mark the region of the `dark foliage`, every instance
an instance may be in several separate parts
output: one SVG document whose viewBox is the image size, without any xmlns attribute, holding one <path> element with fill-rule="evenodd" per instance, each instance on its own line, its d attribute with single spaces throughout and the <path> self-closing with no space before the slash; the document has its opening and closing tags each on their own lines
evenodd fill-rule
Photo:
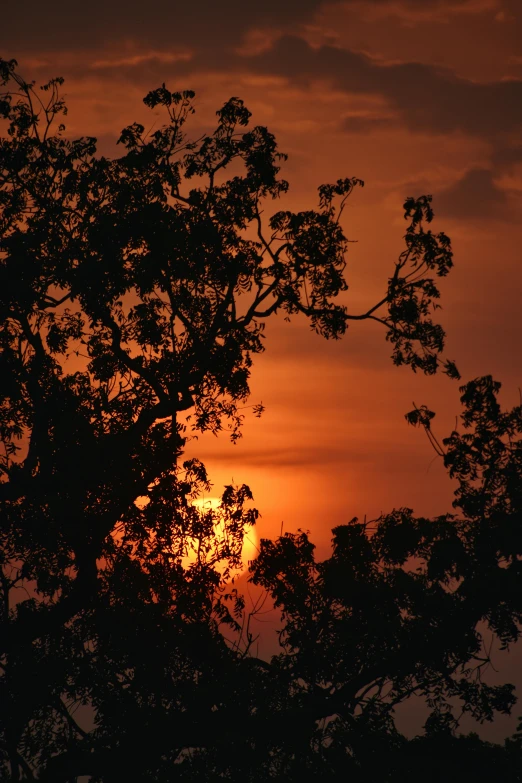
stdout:
<svg viewBox="0 0 522 783">
<path fill-rule="evenodd" d="M 281 653 L 268 662 L 254 656 L 243 600 L 231 587 L 230 576 L 240 563 L 243 531 L 256 520 L 248 487 L 227 487 L 219 510 L 201 510 L 193 501 L 209 486 L 204 466 L 196 460 L 182 462 L 184 442 L 194 432 L 227 430 L 238 438 L 253 356 L 262 350 L 265 319 L 275 314 L 302 315 L 326 338 L 340 338 L 351 320 L 374 319 L 385 326 L 395 362 L 431 373 L 438 368 L 445 334 L 431 318 L 439 294 L 434 280 L 450 271 L 452 260 L 449 238 L 426 229 L 433 216 L 429 196 L 405 201 L 406 249 L 396 263 L 383 298 L 365 313 L 355 314 L 335 299 L 348 288 L 344 275 L 347 241 L 339 221 L 347 197 L 362 181 L 352 178 L 319 188 L 319 209 L 302 212 L 277 211 L 264 222 L 261 205 L 284 194 L 288 184 L 278 177 L 282 156 L 266 127 L 247 128 L 251 114 L 235 97 L 218 112 L 216 131 L 191 142 L 184 131 L 193 108 L 191 91 L 172 93 L 164 86 L 146 96 L 145 104 L 163 109 L 168 123 L 148 137 L 137 123 L 121 132 L 122 158 L 97 158 L 94 138 L 68 139 L 52 122 L 66 111 L 56 78 L 39 91 L 16 73 L 16 62 L 0 61 L 0 116 L 7 133 L 0 141 L 0 431 L 4 451 L 0 465 L 0 775 L 3 780 L 69 781 L 86 774 L 94 781 L 263 780 L 345 779 L 348 773 L 386 780 L 403 779 L 417 755 L 466 754 L 474 745 L 503 770 L 520 754 L 520 742 L 501 749 L 452 736 L 451 700 L 482 720 L 512 708 L 512 688 L 487 688 L 479 676 L 489 657 L 483 654 L 478 624 L 485 622 L 505 646 L 517 639 L 520 616 L 520 409 L 502 414 L 489 378 L 464 387 L 464 434 L 454 433 L 443 448 L 447 467 L 460 483 L 457 515 L 434 520 L 417 519 L 405 508 L 365 526 L 355 521 L 334 531 L 333 556 L 319 564 L 304 532 L 264 543 L 251 577 L 282 611 Z M 393 707 L 413 693 L 425 695 L 434 710 L 426 739 L 407 744 L 393 726 Z M 421 408 L 409 417 L 430 431 L 430 412 Z M 89 709 L 93 726 L 82 726 L 74 711 L 79 704 Z M 444 371 L 458 376 L 454 363 L 444 362 Z"/>
</svg>

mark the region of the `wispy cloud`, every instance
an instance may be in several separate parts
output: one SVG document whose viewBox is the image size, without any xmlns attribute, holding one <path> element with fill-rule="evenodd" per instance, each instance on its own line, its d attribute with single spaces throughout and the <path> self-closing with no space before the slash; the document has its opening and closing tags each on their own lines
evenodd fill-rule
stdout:
<svg viewBox="0 0 522 783">
<path fill-rule="evenodd" d="M 153 52 L 143 53 L 112 58 L 98 59 L 90 64 L 90 68 L 95 70 L 99 69 L 125 67 L 137 67 L 146 63 L 170 64 L 180 62 L 189 62 L 192 58 L 192 53 L 187 51 L 175 52 Z"/>
<path fill-rule="evenodd" d="M 449 23 L 457 16 L 473 16 L 493 12 L 497 12 L 497 21 L 503 21 L 501 6 L 500 0 L 462 0 L 458 3 L 453 0 L 435 0 L 435 2 L 411 2 L 411 0 L 385 0 L 381 2 L 367 2 L 367 0 L 356 0 L 349 5 L 357 15 L 366 22 L 374 22 L 386 19 L 394 19 L 406 26 L 415 26 L 419 24 L 434 23 Z"/>
</svg>

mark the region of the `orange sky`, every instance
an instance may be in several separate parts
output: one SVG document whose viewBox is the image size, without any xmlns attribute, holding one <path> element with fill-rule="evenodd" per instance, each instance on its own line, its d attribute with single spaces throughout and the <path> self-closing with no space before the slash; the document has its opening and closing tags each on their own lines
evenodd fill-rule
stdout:
<svg viewBox="0 0 522 783">
<path fill-rule="evenodd" d="M 11 3 L 1 13 L 0 56 L 16 58 L 26 79 L 65 75 L 69 107 L 68 134 L 98 136 L 102 153 L 113 154 L 119 129 L 135 120 L 157 121 L 140 102 L 145 93 L 165 81 L 170 88 L 197 90 L 197 112 L 192 124 L 194 134 L 211 127 L 215 111 L 231 94 L 244 98 L 256 124 L 267 124 L 289 157 L 283 172 L 292 187 L 282 207 L 292 209 L 314 206 L 317 185 L 345 176 L 364 178 L 366 187 L 353 193 L 344 220 L 347 235 L 358 242 L 350 246 L 347 304 L 357 313 L 381 294 L 393 262 L 402 247 L 404 197 L 433 193 L 437 230 L 445 230 L 453 240 L 456 267 L 442 285 L 442 320 L 448 331 L 447 355 L 457 361 L 464 381 L 489 372 L 502 382 L 504 405 L 516 404 L 522 384 L 521 352 L 522 142 L 522 3 L 518 0 L 357 0 L 323 3 L 313 0 L 264 0 L 258 8 L 241 0 L 204 0 L 194 3 L 93 0 L 88 7 L 63 0 L 49 4 L 28 0 L 25 4 Z M 247 418 L 242 441 L 234 447 L 223 438 L 204 437 L 189 448 L 206 462 L 217 489 L 232 481 L 250 484 L 262 515 L 259 525 L 260 536 L 305 527 L 325 555 L 332 526 L 357 515 L 370 517 L 404 504 L 422 515 L 449 511 L 453 489 L 422 432 L 407 427 L 403 417 L 416 401 L 437 411 L 437 433 L 448 434 L 459 411 L 458 383 L 447 378 L 424 378 L 393 366 L 379 325 L 353 324 L 343 342 L 325 343 L 298 318 L 290 324 L 275 321 L 267 330 L 266 353 L 256 359 L 252 382 L 252 403 L 262 400 L 267 409 L 262 419 Z"/>
</svg>

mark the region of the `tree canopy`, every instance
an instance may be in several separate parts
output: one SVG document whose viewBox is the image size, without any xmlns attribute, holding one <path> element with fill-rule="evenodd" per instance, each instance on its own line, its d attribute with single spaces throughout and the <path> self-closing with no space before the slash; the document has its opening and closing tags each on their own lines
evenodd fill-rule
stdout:
<svg viewBox="0 0 522 783">
<path fill-rule="evenodd" d="M 441 358 L 445 331 L 432 319 L 439 295 L 436 281 L 453 267 L 449 237 L 431 230 L 431 196 L 405 200 L 405 249 L 392 267 L 381 299 L 363 313 L 353 313 L 344 301 L 347 240 L 341 221 L 345 201 L 362 181 L 352 176 L 320 187 L 318 208 L 300 212 L 274 209 L 266 220 L 263 209 L 289 189 L 279 173 L 284 158 L 267 128 L 249 126 L 250 114 L 239 98 L 231 98 L 217 113 L 217 128 L 195 140 L 186 135 L 195 93 L 169 91 L 165 85 L 145 96 L 146 106 L 163 110 L 166 124 L 149 135 L 139 123 L 123 129 L 121 158 L 97 156 L 95 138 L 69 139 L 59 118 L 67 113 L 58 78 L 38 89 L 18 75 L 16 62 L 0 60 L 0 118 L 6 133 L 0 140 L 0 431 L 4 451 L 0 463 L 0 701 L 0 771 L 5 780 L 67 781 L 86 774 L 94 781 L 251 780 L 334 779 L 363 771 L 368 748 L 380 742 L 389 759 L 404 740 L 394 728 L 393 707 L 415 692 L 427 698 L 433 710 L 431 734 L 451 725 L 451 698 L 481 720 L 513 707 L 511 687 L 490 688 L 476 677 L 489 658 L 482 655 L 479 623 L 486 622 L 505 646 L 517 640 L 520 614 L 520 408 L 502 414 L 495 399 L 498 388 L 488 376 L 463 387 L 465 434 L 454 433 L 439 448 L 451 475 L 458 478 L 457 513 L 436 520 L 418 519 L 406 508 L 366 525 L 355 520 L 334 530 L 332 557 L 319 564 L 304 532 L 264 542 L 251 574 L 282 613 L 281 652 L 268 662 L 254 655 L 244 602 L 229 579 L 240 563 L 243 532 L 257 520 L 248 486 L 226 487 L 219 510 L 202 510 L 193 502 L 209 483 L 200 461 L 182 459 L 186 439 L 203 430 L 239 438 L 253 357 L 263 350 L 264 323 L 278 314 L 303 317 L 325 338 L 340 338 L 351 321 L 374 320 L 384 327 L 394 362 L 431 374 L 439 368 L 458 377 L 455 363 Z M 408 416 L 432 437 L 430 412 L 422 407 Z M 73 715 L 78 704 L 90 707 L 94 725 L 88 730 Z"/>
</svg>

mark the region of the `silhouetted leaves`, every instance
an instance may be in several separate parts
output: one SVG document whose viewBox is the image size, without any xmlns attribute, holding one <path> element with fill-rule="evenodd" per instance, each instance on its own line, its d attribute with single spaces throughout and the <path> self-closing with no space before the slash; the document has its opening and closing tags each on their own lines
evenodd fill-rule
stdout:
<svg viewBox="0 0 522 783">
<path fill-rule="evenodd" d="M 509 686 L 489 688 L 474 674 L 484 665 L 479 624 L 484 622 L 506 647 L 518 637 L 520 618 L 521 412 L 501 412 L 495 397 L 499 387 L 487 376 L 463 387 L 464 433 L 455 432 L 439 446 L 450 474 L 459 481 L 455 514 L 427 521 L 402 508 L 369 524 L 355 520 L 334 528 L 331 557 L 319 562 L 306 532 L 264 542 L 251 574 L 281 613 L 280 652 L 269 661 L 256 657 L 244 601 L 230 584 L 240 562 L 244 531 L 258 519 L 248 487 L 226 487 L 218 508 L 198 507 L 197 502 L 211 487 L 203 464 L 181 459 L 187 437 L 205 431 L 239 437 L 253 357 L 262 351 L 265 321 L 274 314 L 305 315 L 316 332 L 336 340 L 352 320 L 374 320 L 385 326 L 394 361 L 431 374 L 440 367 L 445 332 L 432 318 L 440 294 L 435 282 L 452 268 L 449 238 L 426 228 L 433 218 L 430 196 L 405 201 L 406 243 L 380 301 L 359 315 L 336 298 L 348 289 L 345 272 L 348 241 L 340 222 L 346 200 L 363 181 L 348 177 L 320 187 L 318 209 L 262 213 L 289 188 L 279 174 L 284 157 L 267 128 L 249 127 L 250 113 L 239 98 L 232 98 L 217 112 L 217 128 L 195 140 L 186 135 L 195 93 L 170 91 L 165 84 L 145 97 L 148 107 L 165 111 L 166 123 L 150 134 L 137 122 L 122 130 L 120 159 L 97 158 L 95 138 L 69 139 L 52 123 L 67 111 L 54 78 L 40 92 L 17 73 L 15 61 L 0 61 L 0 116 L 8 135 L 0 140 L 0 430 L 4 451 L 0 459 L 0 667 L 0 775 L 7 780 L 67 781 L 86 774 L 93 782 L 199 780 L 403 779 L 412 747 L 429 750 L 454 740 L 450 705 L 457 700 L 480 721 L 510 710 L 514 700 Z M 433 710 L 425 740 L 409 744 L 394 727 L 393 708 L 414 693 L 424 696 Z M 422 406 L 407 419 L 424 427 L 433 443 L 432 412 Z M 90 726 L 75 718 L 78 705 L 90 710 Z M 444 372 L 458 378 L 455 363 L 444 359 Z M 516 739 L 504 750 L 517 757 Z"/>
</svg>

